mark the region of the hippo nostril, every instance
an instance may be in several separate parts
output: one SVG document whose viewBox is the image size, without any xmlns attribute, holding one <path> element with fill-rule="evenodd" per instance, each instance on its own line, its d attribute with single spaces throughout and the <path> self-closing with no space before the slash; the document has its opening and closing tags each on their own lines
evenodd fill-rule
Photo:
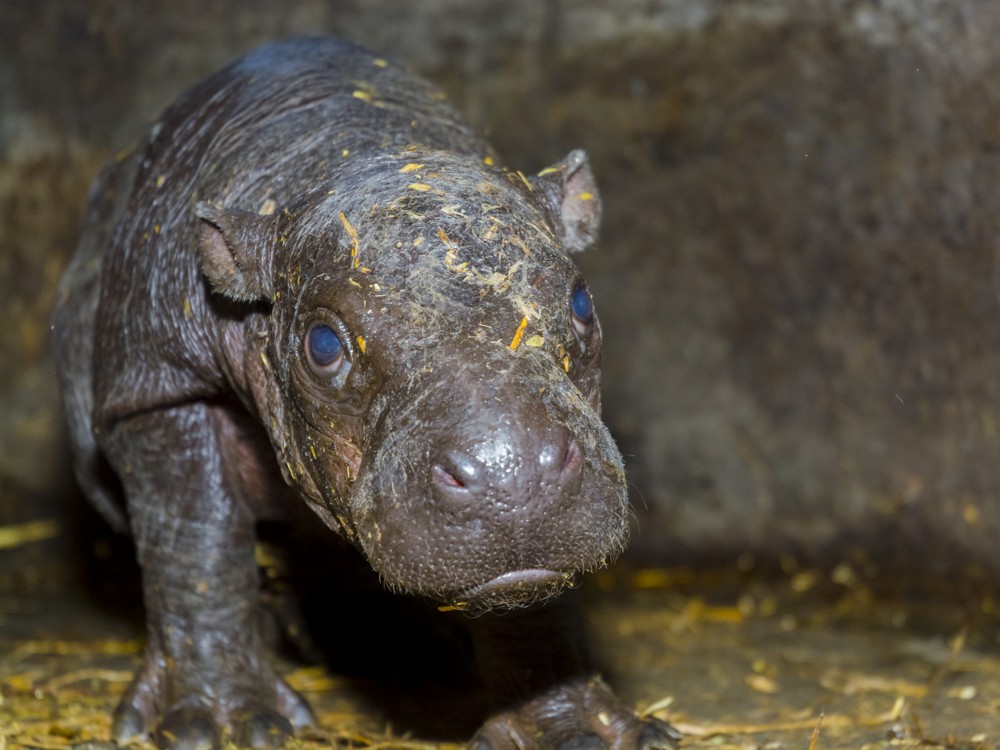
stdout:
<svg viewBox="0 0 1000 750">
<path fill-rule="evenodd" d="M 566 480 L 577 476 L 581 473 L 583 465 L 583 454 L 578 444 L 575 439 L 570 438 L 568 442 L 563 462 L 561 473 L 561 479 Z"/>
<path fill-rule="evenodd" d="M 458 489 L 473 489 L 481 482 L 483 469 L 477 461 L 467 454 L 454 450 L 445 450 L 440 453 L 437 460 L 432 467 L 432 476 L 439 485 L 449 488 Z"/>
<path fill-rule="evenodd" d="M 435 464 L 432 468 L 433 475 L 436 481 L 445 486 L 456 488 L 464 488 L 466 485 L 449 471 L 439 464 Z"/>
</svg>

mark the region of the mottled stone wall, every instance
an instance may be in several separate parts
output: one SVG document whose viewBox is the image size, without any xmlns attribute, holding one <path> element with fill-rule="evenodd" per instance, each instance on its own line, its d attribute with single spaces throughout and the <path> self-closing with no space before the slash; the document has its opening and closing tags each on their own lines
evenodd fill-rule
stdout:
<svg viewBox="0 0 1000 750">
<path fill-rule="evenodd" d="M 606 412 L 629 460 L 640 528 L 634 552 L 654 559 L 729 558 L 746 549 L 768 555 L 866 556 L 954 569 L 970 561 L 1000 572 L 1000 296 L 994 197 L 1000 178 L 1000 4 L 986 0 L 571 0 L 302 2 L 52 2 L 9 4 L 0 23 L 0 337 L 0 525 L 59 513 L 58 499 L 71 492 L 45 330 L 56 280 L 72 249 L 87 186 L 101 163 L 127 144 L 179 91 L 235 54 L 266 40 L 294 33 L 329 31 L 354 37 L 436 80 L 511 162 L 535 170 L 579 145 L 589 150 L 606 199 L 604 247 L 580 260 L 595 292 L 605 331 Z"/>
</svg>

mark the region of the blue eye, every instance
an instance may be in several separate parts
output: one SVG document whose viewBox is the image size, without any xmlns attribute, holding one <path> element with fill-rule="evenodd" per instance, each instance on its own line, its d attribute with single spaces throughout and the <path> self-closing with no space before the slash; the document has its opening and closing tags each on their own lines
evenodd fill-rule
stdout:
<svg viewBox="0 0 1000 750">
<path fill-rule="evenodd" d="M 344 345 L 336 331 L 326 324 L 317 323 L 310 328 L 307 334 L 307 351 L 310 364 L 322 374 L 326 374 L 329 370 L 334 369 L 339 365 L 344 356 Z"/>
<path fill-rule="evenodd" d="M 571 302 L 571 308 L 573 319 L 573 324 L 576 331 L 581 334 L 585 333 L 593 321 L 594 315 L 594 311 L 593 302 L 591 296 L 585 287 L 581 285 L 576 287 L 572 295 Z"/>
</svg>

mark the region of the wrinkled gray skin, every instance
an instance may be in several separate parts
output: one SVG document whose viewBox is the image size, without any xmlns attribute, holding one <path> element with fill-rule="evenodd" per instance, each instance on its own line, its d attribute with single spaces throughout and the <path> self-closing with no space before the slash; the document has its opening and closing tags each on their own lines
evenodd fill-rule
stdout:
<svg viewBox="0 0 1000 750">
<path fill-rule="evenodd" d="M 474 748 L 653 748 L 673 745 L 669 728 L 624 711 L 603 683 L 589 675 L 572 614 L 548 599 L 580 573 L 607 565 L 624 546 L 627 512 L 621 459 L 598 415 L 600 330 L 596 319 L 574 314 L 570 300 L 583 282 L 567 253 L 589 246 L 597 231 L 600 202 L 581 151 L 532 179 L 495 165 L 497 158 L 433 89 L 354 45 L 331 39 L 301 39 L 266 47 L 236 62 L 188 92 L 155 124 L 142 144 L 103 172 L 93 189 L 81 243 L 63 282 L 52 330 L 80 483 L 111 524 L 134 535 L 142 570 L 149 633 L 144 663 L 116 713 L 112 731 L 119 742 L 151 732 L 160 747 L 215 747 L 227 737 L 250 746 L 276 745 L 313 718 L 306 702 L 281 680 L 264 656 L 256 618 L 255 520 L 282 518 L 297 498 L 362 551 L 387 586 L 471 611 L 476 650 L 498 710 L 473 739 Z M 330 362 L 318 357 L 309 332 L 316 327 L 335 333 L 342 352 Z"/>
</svg>

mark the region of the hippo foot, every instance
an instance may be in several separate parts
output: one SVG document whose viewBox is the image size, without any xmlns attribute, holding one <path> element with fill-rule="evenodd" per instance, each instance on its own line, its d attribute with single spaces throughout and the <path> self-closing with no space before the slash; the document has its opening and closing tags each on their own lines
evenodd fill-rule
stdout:
<svg viewBox="0 0 1000 750">
<path fill-rule="evenodd" d="M 115 713 L 112 724 L 112 737 L 120 746 L 151 733 L 156 746 L 165 750 L 218 750 L 227 740 L 241 747 L 258 748 L 280 748 L 293 733 L 294 728 L 312 724 L 314 719 L 307 702 L 281 679 L 269 664 L 258 662 L 252 674 L 241 671 L 238 678 L 225 679 L 216 673 L 211 675 L 213 686 L 211 691 L 206 689 L 208 674 L 194 679 L 182 674 L 183 670 L 168 667 L 170 660 L 147 649 L 143 666 L 125 693 Z M 188 670 L 188 674 L 196 674 L 198 670 Z"/>
<path fill-rule="evenodd" d="M 644 750 L 677 750 L 680 734 L 669 725 L 652 717 L 643 719 L 621 706 L 608 687 L 598 677 L 562 686 L 491 718 L 477 733 L 469 745 L 470 750 Z"/>
</svg>

